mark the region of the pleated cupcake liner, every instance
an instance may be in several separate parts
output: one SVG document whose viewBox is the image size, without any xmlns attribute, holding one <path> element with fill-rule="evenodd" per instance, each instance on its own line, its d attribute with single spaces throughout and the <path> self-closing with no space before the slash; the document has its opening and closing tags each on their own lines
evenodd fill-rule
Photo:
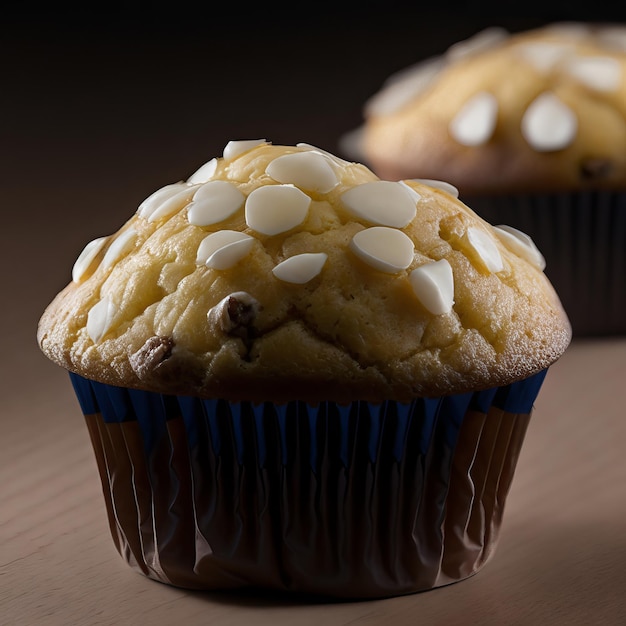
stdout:
<svg viewBox="0 0 626 626">
<path fill-rule="evenodd" d="M 213 590 L 252 587 L 346 599 L 388 597 L 423 591 L 462 580 L 476 573 L 491 556 L 497 543 L 504 507 L 535 400 L 547 370 L 505 387 L 435 399 L 419 399 L 407 404 L 388 401 L 378 404 L 357 401 L 350 404 L 289 402 L 285 405 L 241 403 L 166 395 L 105 385 L 71 374 L 72 382 L 88 427 L 99 470 L 111 532 L 117 550 L 133 569 L 152 579 L 183 588 Z"/>
<path fill-rule="evenodd" d="M 493 225 L 507 224 L 525 232 L 532 238 L 546 259 L 545 273 L 555 288 L 570 319 L 574 336 L 602 336 L 626 334 L 626 197 L 626 192 L 604 191 L 586 191 L 581 192 L 538 195 L 523 195 L 495 197 L 469 197 L 463 199 L 474 211 Z"/>
</svg>

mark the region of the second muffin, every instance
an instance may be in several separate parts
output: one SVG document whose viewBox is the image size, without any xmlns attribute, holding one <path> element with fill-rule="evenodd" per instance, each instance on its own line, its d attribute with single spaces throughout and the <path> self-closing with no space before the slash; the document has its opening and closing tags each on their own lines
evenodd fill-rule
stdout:
<svg viewBox="0 0 626 626">
<path fill-rule="evenodd" d="M 342 139 L 345 153 L 367 163 L 383 178 L 444 178 L 458 188 L 461 199 L 493 224 L 507 223 L 531 235 L 547 260 L 546 273 L 556 287 L 577 335 L 623 334 L 626 330 L 626 295 L 622 278 L 626 270 L 626 85 L 626 25 L 615 24 L 558 23 L 513 35 L 495 26 L 451 47 L 447 52 L 394 75 L 365 105 L 363 126 Z"/>
</svg>

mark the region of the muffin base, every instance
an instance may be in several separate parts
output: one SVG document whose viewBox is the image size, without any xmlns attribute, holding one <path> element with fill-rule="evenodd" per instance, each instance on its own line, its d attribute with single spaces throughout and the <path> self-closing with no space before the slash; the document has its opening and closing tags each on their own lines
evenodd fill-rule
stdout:
<svg viewBox="0 0 626 626">
<path fill-rule="evenodd" d="M 546 259 L 545 273 L 555 288 L 572 325 L 574 336 L 601 336 L 626 334 L 626 289 L 623 284 L 626 273 L 626 192 L 602 191 L 586 191 L 582 192 L 484 197 L 466 197 L 462 200 L 482 217 L 493 225 L 506 224 L 523 231 L 531 237 Z"/>
<path fill-rule="evenodd" d="M 121 556 L 135 570 L 152 579 L 183 588 L 213 590 L 253 587 L 347 599 L 386 597 L 419 592 L 462 580 L 476 573 L 491 556 L 497 543 L 506 497 L 510 487 L 534 402 L 547 370 L 506 387 L 436 399 L 418 399 L 409 404 L 386 401 L 376 406 L 362 401 L 342 406 L 326 401 L 314 406 L 297 401 L 283 405 L 239 403 L 170 396 L 104 385 L 70 373 L 87 424 L 99 470 L 112 538 Z"/>
</svg>

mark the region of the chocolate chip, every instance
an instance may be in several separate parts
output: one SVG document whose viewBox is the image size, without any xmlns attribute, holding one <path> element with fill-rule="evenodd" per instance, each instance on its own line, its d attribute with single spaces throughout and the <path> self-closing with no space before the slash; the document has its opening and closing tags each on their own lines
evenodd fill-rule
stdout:
<svg viewBox="0 0 626 626">
<path fill-rule="evenodd" d="M 231 333 L 244 326 L 249 326 L 254 320 L 256 316 L 256 307 L 254 302 L 243 302 L 235 297 L 230 295 L 227 300 L 227 312 L 233 326 L 230 330 Z"/>
<path fill-rule="evenodd" d="M 147 340 L 145 344 L 136 352 L 130 356 L 129 360 L 132 368 L 140 379 L 146 378 L 150 375 L 165 361 L 171 357 L 174 341 L 169 337 L 153 336 Z"/>
<path fill-rule="evenodd" d="M 210 310 L 208 314 L 209 321 L 218 325 L 221 330 L 228 335 L 242 338 L 246 341 L 256 336 L 256 330 L 253 325 L 258 313 L 260 306 L 257 300 L 246 292 L 236 292 L 226 297 Z"/>
<path fill-rule="evenodd" d="M 580 169 L 580 175 L 583 180 L 595 180 L 609 177 L 613 169 L 612 164 L 609 160 L 597 158 L 593 159 L 588 159 L 581 162 Z"/>
</svg>

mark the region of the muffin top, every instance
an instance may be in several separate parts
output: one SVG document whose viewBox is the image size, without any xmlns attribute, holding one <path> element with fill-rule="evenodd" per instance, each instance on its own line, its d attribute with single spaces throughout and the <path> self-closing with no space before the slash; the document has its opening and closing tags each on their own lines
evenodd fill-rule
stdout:
<svg viewBox="0 0 626 626">
<path fill-rule="evenodd" d="M 555 191 L 594 189 L 626 189 L 626 25 L 609 24 L 557 23 L 512 35 L 496 26 L 452 46 L 445 54 L 424 61 L 395 74 L 365 103 L 363 126 L 342 138 L 342 152 L 369 165 L 379 176 L 395 180 L 412 177 L 440 178 L 445 172 L 445 178 L 459 188 L 463 198 L 480 193 Z"/>
<path fill-rule="evenodd" d="M 458 199 L 455 188 L 445 182 L 411 180 L 396 182 L 381 180 L 365 165 L 345 161 L 310 145 L 280 146 L 261 140 L 228 142 L 222 157 L 212 159 L 186 180 L 167 185 L 150 195 L 118 231 L 88 243 L 73 265 L 71 282 L 52 300 L 39 321 L 38 340 L 42 351 L 56 364 L 93 380 L 126 387 L 236 401 L 400 400 L 443 395 L 507 384 L 546 368 L 562 354 L 570 342 L 570 326 L 557 295 L 543 272 L 543 256 L 525 234 L 505 226 L 492 227 Z"/>
</svg>

